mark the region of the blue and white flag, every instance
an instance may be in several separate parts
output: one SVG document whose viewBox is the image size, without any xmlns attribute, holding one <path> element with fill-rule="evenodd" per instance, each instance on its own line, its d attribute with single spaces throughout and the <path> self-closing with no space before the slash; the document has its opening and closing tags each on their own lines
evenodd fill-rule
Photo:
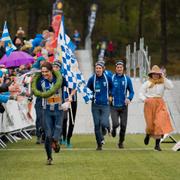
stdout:
<svg viewBox="0 0 180 180">
<path fill-rule="evenodd" d="M 75 89 L 79 90 L 78 91 L 78 92 L 83 93 L 83 97 L 86 103 L 88 103 L 91 98 L 93 97 L 92 92 L 88 87 L 87 89 L 86 83 L 84 79 L 82 74 L 79 69 L 78 66 L 77 60 L 73 52 L 74 47 L 69 37 L 65 34 L 64 29 L 64 17 L 62 17 L 59 33 L 57 45 L 57 50 L 58 50 L 60 46 L 61 51 L 60 53 L 62 56 L 63 71 L 63 75 L 65 78 L 68 84 L 68 88 Z"/>
<path fill-rule="evenodd" d="M 1 40 L 4 42 L 5 52 L 6 50 L 6 54 L 8 57 L 11 53 L 13 51 L 17 49 L 14 45 L 10 37 L 8 30 L 6 21 L 5 20 L 4 27 Z"/>
<path fill-rule="evenodd" d="M 71 40 L 70 38 L 66 33 L 65 37 L 68 48 L 70 48 L 73 53 L 77 47 L 76 46 Z"/>
</svg>

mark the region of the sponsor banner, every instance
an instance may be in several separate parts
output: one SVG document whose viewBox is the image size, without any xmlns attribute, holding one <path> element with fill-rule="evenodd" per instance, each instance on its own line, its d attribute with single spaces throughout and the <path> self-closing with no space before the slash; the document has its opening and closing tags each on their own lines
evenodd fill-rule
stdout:
<svg viewBox="0 0 180 180">
<path fill-rule="evenodd" d="M 34 108 L 31 109 L 30 116 L 28 113 L 28 100 L 26 99 L 22 100 L 24 101 L 19 102 L 12 100 L 10 100 L 5 104 L 2 105 L 5 107 L 5 112 L 2 114 L 0 114 L 0 133 L 4 133 L 11 132 L 34 126 L 35 126 L 35 119 L 36 117 Z M 32 107 L 34 107 L 33 105 Z"/>
</svg>

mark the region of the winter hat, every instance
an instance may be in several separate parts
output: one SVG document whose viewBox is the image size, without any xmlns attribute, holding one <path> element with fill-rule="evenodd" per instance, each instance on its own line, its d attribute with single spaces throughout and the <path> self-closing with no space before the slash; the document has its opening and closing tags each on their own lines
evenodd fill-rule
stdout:
<svg viewBox="0 0 180 180">
<path fill-rule="evenodd" d="M 40 61 L 38 62 L 42 61 L 46 61 L 46 59 L 42 56 L 41 56 L 37 58 L 37 61 Z"/>
<path fill-rule="evenodd" d="M 36 62 L 32 65 L 32 68 L 40 69 L 40 62 L 42 61 L 46 61 L 46 60 L 43 56 L 39 56 L 41 57 L 38 57 Z"/>
<path fill-rule="evenodd" d="M 53 65 L 57 65 L 60 69 L 61 67 L 61 63 L 58 61 L 54 61 Z"/>
<path fill-rule="evenodd" d="M 104 68 L 105 66 L 105 65 L 104 61 L 100 61 L 96 62 L 95 66 L 100 66 Z"/>
<path fill-rule="evenodd" d="M 124 67 L 124 63 L 123 60 L 118 60 L 115 65 L 115 66 L 119 65 L 123 65 Z"/>
</svg>

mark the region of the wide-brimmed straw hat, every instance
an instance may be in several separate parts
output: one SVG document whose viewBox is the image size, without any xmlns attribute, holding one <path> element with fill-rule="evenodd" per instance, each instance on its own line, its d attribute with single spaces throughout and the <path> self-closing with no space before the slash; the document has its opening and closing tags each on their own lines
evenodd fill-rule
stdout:
<svg viewBox="0 0 180 180">
<path fill-rule="evenodd" d="M 158 67 L 160 66 L 154 65 L 148 74 L 148 76 L 151 76 L 153 74 L 157 74 L 162 75 L 162 72 L 160 68 Z"/>
</svg>

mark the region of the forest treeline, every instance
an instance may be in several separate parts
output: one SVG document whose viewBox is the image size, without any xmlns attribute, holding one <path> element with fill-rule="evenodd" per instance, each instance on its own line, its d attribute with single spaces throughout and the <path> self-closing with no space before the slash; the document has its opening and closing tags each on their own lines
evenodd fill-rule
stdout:
<svg viewBox="0 0 180 180">
<path fill-rule="evenodd" d="M 127 44 L 133 44 L 134 41 L 138 42 L 140 37 L 145 37 L 145 43 L 149 46 L 149 51 L 153 54 L 159 54 L 161 58 L 159 61 L 163 64 L 171 63 L 172 56 L 174 60 L 180 61 L 180 1 L 178 0 L 103 0 L 64 0 L 64 10 L 66 30 L 70 36 L 73 34 L 74 29 L 78 29 L 81 34 L 82 40 L 84 40 L 87 34 L 87 25 L 90 6 L 93 2 L 98 3 L 98 8 L 96 22 L 92 36 L 93 47 L 96 47 L 96 44 L 103 39 L 112 40 L 116 45 L 116 56 L 125 56 L 125 48 Z M 3 28 L 4 20 L 7 20 L 10 33 L 14 36 L 19 26 L 23 27 L 26 33 L 27 38 L 33 38 L 36 33 L 41 33 L 43 29 L 47 29 L 51 25 L 52 11 L 52 5 L 55 0 L 0 0 L 0 19 L 1 31 Z"/>
</svg>

